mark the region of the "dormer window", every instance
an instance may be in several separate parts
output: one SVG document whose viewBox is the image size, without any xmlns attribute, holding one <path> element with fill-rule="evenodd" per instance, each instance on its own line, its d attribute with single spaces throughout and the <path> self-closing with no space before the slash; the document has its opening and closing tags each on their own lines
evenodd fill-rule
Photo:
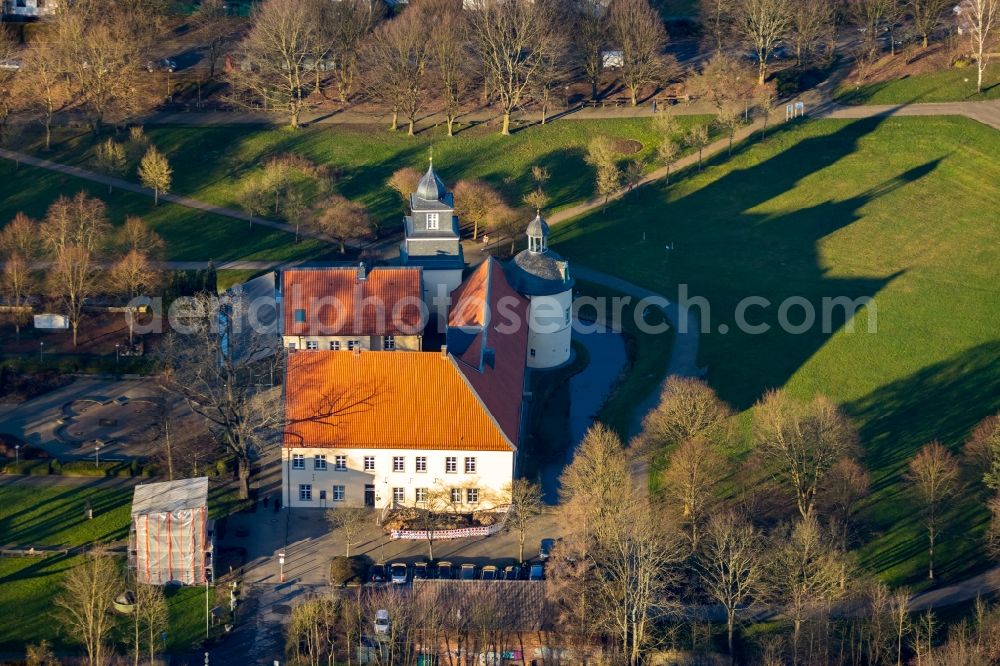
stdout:
<svg viewBox="0 0 1000 666">
<path fill-rule="evenodd" d="M 427 213 L 426 218 L 426 226 L 428 230 L 439 230 L 439 213 Z"/>
<path fill-rule="evenodd" d="M 305 310 L 303 309 L 296 309 L 294 312 L 294 319 L 295 323 L 305 323 L 306 319 Z"/>
</svg>

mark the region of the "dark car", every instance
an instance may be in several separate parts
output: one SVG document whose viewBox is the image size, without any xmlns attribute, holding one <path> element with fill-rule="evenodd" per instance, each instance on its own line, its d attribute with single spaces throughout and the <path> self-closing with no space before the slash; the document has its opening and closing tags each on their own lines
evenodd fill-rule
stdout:
<svg viewBox="0 0 1000 666">
<path fill-rule="evenodd" d="M 438 562 L 437 569 L 438 578 L 444 580 L 451 580 L 454 576 L 454 572 L 452 564 L 447 561 Z"/>
<path fill-rule="evenodd" d="M 418 562 L 414 564 L 413 571 L 413 580 L 427 580 L 431 577 L 428 565 L 426 562 Z"/>
<path fill-rule="evenodd" d="M 555 540 L 550 538 L 545 538 L 540 541 L 539 554 L 539 558 L 544 561 L 550 557 L 555 544 Z"/>
<path fill-rule="evenodd" d="M 462 564 L 459 578 L 464 581 L 477 580 L 476 572 L 477 568 L 475 564 L 468 563 Z"/>
<path fill-rule="evenodd" d="M 387 580 L 386 571 L 384 565 L 380 564 L 374 564 L 369 568 L 368 579 L 369 583 L 385 583 Z"/>
<path fill-rule="evenodd" d="M 531 564 L 528 580 L 531 581 L 540 581 L 544 580 L 544 565 L 540 564 Z"/>
<path fill-rule="evenodd" d="M 486 581 L 492 581 L 500 579 L 499 572 L 496 566 L 492 565 L 487 565 L 482 568 L 480 579 Z"/>
</svg>

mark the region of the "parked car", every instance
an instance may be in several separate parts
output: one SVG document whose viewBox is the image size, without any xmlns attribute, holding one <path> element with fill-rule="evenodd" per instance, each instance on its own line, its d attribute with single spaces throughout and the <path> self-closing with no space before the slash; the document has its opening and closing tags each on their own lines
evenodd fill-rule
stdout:
<svg viewBox="0 0 1000 666">
<path fill-rule="evenodd" d="M 379 609 L 376 613 L 374 624 L 374 629 L 376 634 L 388 634 L 391 624 L 388 611 L 384 609 Z"/>
<path fill-rule="evenodd" d="M 446 561 L 438 562 L 437 568 L 438 578 L 444 580 L 451 580 L 454 576 L 454 570 L 451 562 Z"/>
<path fill-rule="evenodd" d="M 17 71 L 21 69 L 21 61 L 16 59 L 0 59 L 0 70 L 11 71 Z"/>
<path fill-rule="evenodd" d="M 374 564 L 369 568 L 368 581 L 371 583 L 385 583 L 387 580 L 385 567 L 381 564 Z"/>
<path fill-rule="evenodd" d="M 428 565 L 426 562 L 418 562 L 414 564 L 413 571 L 413 580 L 426 580 L 431 578 Z"/>
<path fill-rule="evenodd" d="M 395 562 L 390 565 L 391 582 L 394 584 L 405 584 L 408 580 L 408 575 L 407 564 L 400 562 Z"/>
<path fill-rule="evenodd" d="M 462 564 L 459 578 L 464 581 L 473 580 L 477 579 L 476 572 L 477 568 L 475 564 L 465 563 L 467 564 Z"/>
<path fill-rule="evenodd" d="M 147 71 L 151 73 L 157 71 L 174 72 L 177 68 L 177 62 L 170 58 L 164 58 L 157 61 L 147 61 L 146 66 Z"/>
<path fill-rule="evenodd" d="M 550 557 L 555 544 L 555 540 L 551 538 L 545 538 L 540 541 L 539 554 L 539 558 L 544 561 Z"/>
<path fill-rule="evenodd" d="M 511 565 L 504 567 L 503 574 L 503 580 L 517 580 L 518 578 L 521 567 L 518 567 Z"/>
<path fill-rule="evenodd" d="M 528 580 L 531 581 L 540 581 L 544 580 L 544 565 L 537 563 L 532 565 L 531 564 Z"/>
<path fill-rule="evenodd" d="M 500 578 L 497 567 L 493 565 L 488 565 L 483 567 L 481 572 L 480 579 L 486 581 L 490 581 L 499 580 Z"/>
</svg>

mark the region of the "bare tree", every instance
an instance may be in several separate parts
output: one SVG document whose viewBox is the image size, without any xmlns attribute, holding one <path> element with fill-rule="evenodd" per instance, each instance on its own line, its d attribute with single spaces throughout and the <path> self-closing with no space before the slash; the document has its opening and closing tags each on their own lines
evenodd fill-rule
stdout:
<svg viewBox="0 0 1000 666">
<path fill-rule="evenodd" d="M 943 445 L 936 441 L 932 441 L 923 447 L 909 463 L 909 479 L 913 483 L 919 497 L 924 504 L 925 514 L 925 524 L 928 536 L 928 579 L 934 580 L 934 550 L 939 530 L 941 503 L 957 492 L 959 483 L 959 468 L 957 460 Z"/>
<path fill-rule="evenodd" d="M 354 92 L 358 69 L 359 54 L 362 50 L 362 46 L 377 24 L 382 20 L 386 6 L 381 0 L 339 0 L 335 2 L 321 1 L 318 21 L 318 51 L 329 59 L 334 76 L 340 102 L 346 105 Z"/>
<path fill-rule="evenodd" d="M 735 0 L 699 0 L 699 18 L 706 36 L 711 41 L 711 46 L 717 54 L 721 53 L 726 42 L 732 31 L 736 4 Z"/>
<path fill-rule="evenodd" d="M 671 64 L 663 53 L 666 43 L 666 30 L 658 13 L 652 8 L 647 0 L 612 0 L 609 10 L 609 25 L 612 42 L 621 50 L 621 79 L 629 91 L 632 106 L 637 106 L 639 91 L 659 81 L 671 68 Z"/>
<path fill-rule="evenodd" d="M 347 241 L 369 238 L 372 234 L 373 226 L 371 218 L 364 204 L 350 200 L 340 195 L 332 195 L 320 203 L 311 224 L 318 232 L 325 234 L 338 242 L 341 254 L 345 254 Z"/>
<path fill-rule="evenodd" d="M 311 596 L 292 606 L 287 635 L 288 652 L 301 658 L 294 663 L 307 663 L 311 666 L 319 666 L 324 663 L 336 663 L 335 655 L 333 651 L 337 624 L 337 612 L 336 603 L 331 597 Z"/>
<path fill-rule="evenodd" d="M 412 167 L 405 167 L 395 171 L 385 183 L 399 195 L 404 204 L 404 208 L 408 210 L 410 194 L 416 191 L 420 180 L 423 174 Z M 458 203 L 458 197 L 456 197 L 456 203 Z"/>
<path fill-rule="evenodd" d="M 772 538 L 772 546 L 769 553 L 766 580 L 774 601 L 782 604 L 793 625 L 793 648 L 797 654 L 802 624 L 820 609 L 844 594 L 844 584 L 847 577 L 847 562 L 842 552 L 827 538 L 815 517 L 809 514 L 794 524 L 776 531 Z"/>
<path fill-rule="evenodd" d="M 233 101 L 244 105 L 261 102 L 268 108 L 286 112 L 291 128 L 299 128 L 301 115 L 312 105 L 308 98 L 315 84 L 310 69 L 317 66 L 315 56 L 319 40 L 317 17 L 309 4 L 296 0 L 267 0 L 254 7 L 250 32 L 241 44 L 239 54 L 240 64 L 230 72 L 236 96 Z"/>
<path fill-rule="evenodd" d="M 133 250 L 144 253 L 152 259 L 163 259 L 165 244 L 161 236 L 151 229 L 141 218 L 134 216 L 127 216 L 125 221 L 118 233 L 117 244 L 125 252 Z"/>
<path fill-rule="evenodd" d="M 473 223 L 473 230 L 472 239 L 476 240 L 481 230 L 487 227 L 492 213 L 499 208 L 505 205 L 502 197 L 494 188 L 482 181 L 477 179 L 460 180 L 455 186 L 454 193 L 456 213 L 460 220 Z"/>
<path fill-rule="evenodd" d="M 982 93 L 983 87 L 983 77 L 992 55 L 989 48 L 991 32 L 1000 25 L 1000 0 L 968 0 L 958 6 L 966 20 L 966 25 L 970 38 L 972 54 L 976 62 L 977 74 L 977 93 Z"/>
<path fill-rule="evenodd" d="M 791 4 L 789 0 L 737 0 L 734 15 L 734 30 L 755 52 L 757 63 L 759 84 L 765 83 L 768 64 L 777 46 L 787 35 L 791 22 Z"/>
<path fill-rule="evenodd" d="M 670 453 L 667 466 L 662 475 L 662 487 L 667 502 L 679 511 L 682 523 L 686 524 L 690 550 L 693 554 L 698 547 L 701 528 L 708 516 L 709 508 L 713 502 L 718 484 L 728 474 L 726 460 L 709 440 L 697 436 L 683 441 Z"/>
<path fill-rule="evenodd" d="M 433 35 L 428 46 L 430 63 L 436 83 L 435 87 L 443 102 L 448 136 L 453 136 L 455 122 L 467 95 L 471 77 L 468 67 L 469 55 L 466 38 L 468 27 L 461 3 L 456 0 L 426 0 L 419 6 L 429 25 L 434 26 Z"/>
<path fill-rule="evenodd" d="M 45 151 L 51 148 L 51 128 L 53 115 L 67 102 L 66 77 L 66 66 L 58 49 L 49 44 L 41 43 L 32 43 L 25 55 L 25 68 L 32 75 L 24 77 L 23 87 L 32 108 L 40 113 L 40 120 L 45 132 Z"/>
<path fill-rule="evenodd" d="M 507 524 L 518 533 L 519 554 L 518 561 L 524 562 L 524 546 L 527 529 L 534 518 L 541 513 L 543 506 L 540 486 L 525 479 L 515 479 L 504 487 L 504 493 L 509 504 L 507 518 Z"/>
<path fill-rule="evenodd" d="M 501 135 L 509 135 L 511 114 L 519 107 L 540 68 L 545 66 L 548 51 L 555 42 L 552 38 L 554 28 L 549 4 L 530 0 L 469 0 L 468 20 L 474 46 L 483 67 L 487 89 L 497 96 L 502 116 Z"/>
<path fill-rule="evenodd" d="M 71 569 L 63 579 L 62 590 L 54 601 L 62 624 L 71 638 L 84 646 L 89 666 L 104 666 L 112 655 L 111 634 L 116 625 L 113 605 L 114 597 L 122 589 L 122 579 L 119 564 L 103 549 L 95 549 L 86 554 L 84 561 Z"/>
<path fill-rule="evenodd" d="M 591 87 L 591 98 L 596 99 L 598 95 L 598 87 L 604 67 L 604 53 L 608 45 L 609 31 L 606 3 L 602 0 L 577 0 L 573 4 L 575 20 L 573 46 L 578 53 L 584 72 Z"/>
<path fill-rule="evenodd" d="M 789 25 L 789 40 L 795 52 L 796 64 L 800 66 L 813 56 L 820 44 L 827 43 L 836 23 L 836 4 L 828 0 L 799 0 L 791 3 L 791 13 Z"/>
<path fill-rule="evenodd" d="M 870 475 L 859 462 L 852 458 L 842 458 L 830 470 L 820 492 L 819 501 L 825 509 L 831 512 L 833 517 L 840 526 L 841 548 L 847 550 L 851 523 L 858 502 L 870 493 Z"/>
<path fill-rule="evenodd" d="M 733 639 L 739 613 L 747 613 L 762 592 L 764 574 L 763 539 L 756 529 L 743 517 L 731 511 L 712 515 L 707 524 L 702 549 L 698 558 L 700 578 L 708 594 L 726 610 L 728 652 L 733 655 Z"/>
<path fill-rule="evenodd" d="M 30 310 L 28 303 L 28 296 L 34 285 L 34 278 L 32 274 L 31 261 L 36 257 L 39 248 L 38 237 L 38 224 L 22 213 L 17 213 L 12 221 L 0 231 L 0 259 L 4 260 L 2 279 L 0 283 L 0 293 L 4 294 L 13 307 L 12 318 L 14 322 L 16 338 L 18 341 L 21 326 L 28 321 Z"/>
<path fill-rule="evenodd" d="M 148 254 L 140 250 L 133 249 L 128 251 L 121 259 L 112 266 L 110 273 L 111 283 L 114 289 L 129 299 L 127 318 L 129 330 L 129 344 L 133 342 L 135 315 L 138 307 L 133 301 L 137 297 L 159 285 L 161 276 L 152 263 Z"/>
<path fill-rule="evenodd" d="M 21 94 L 18 89 L 25 77 L 21 75 L 20 67 L 5 67 L 0 70 L 0 143 L 5 140 L 7 132 L 7 124 L 19 101 Z M 0 35 L 0 61 L 11 62 L 19 55 L 17 44 L 7 31 L 2 31 Z"/>
<path fill-rule="evenodd" d="M 327 509 L 326 518 L 332 530 L 342 529 L 345 542 L 345 556 L 349 558 L 352 544 L 356 543 L 359 537 L 375 521 L 371 510 L 358 507 L 348 507 L 344 508 Z"/>
<path fill-rule="evenodd" d="M 215 77 L 219 60 L 222 56 L 225 47 L 230 40 L 228 12 L 224 0 L 203 0 L 192 15 L 192 21 L 195 26 L 203 35 L 203 40 L 207 47 L 208 75 L 210 79 Z"/>
<path fill-rule="evenodd" d="M 675 446 L 694 438 L 701 438 L 718 443 L 726 438 L 732 411 L 703 380 L 671 376 L 664 385 L 659 404 L 643 420 L 643 436 L 647 444 L 661 449 Z"/>
<path fill-rule="evenodd" d="M 857 434 L 853 426 L 834 403 L 824 396 L 818 395 L 809 403 L 799 403 L 779 389 L 767 393 L 754 408 L 754 437 L 761 453 L 770 465 L 776 478 L 788 484 L 793 492 L 798 510 L 804 519 L 812 515 L 818 490 L 832 467 L 841 459 L 855 451 Z"/>
<path fill-rule="evenodd" d="M 109 176 L 116 177 L 124 176 L 128 169 L 128 162 L 125 147 L 110 137 L 96 147 L 93 159 L 94 166 L 101 172 Z M 109 181 L 108 188 L 109 195 L 114 187 Z"/>
<path fill-rule="evenodd" d="M 133 613 L 133 634 L 134 662 L 135 666 L 139 665 L 144 642 L 149 665 L 155 664 L 156 649 L 162 644 L 162 635 L 169 627 L 169 609 L 161 586 L 138 584 L 135 590 L 135 601 Z"/>
<path fill-rule="evenodd" d="M 48 640 L 43 640 L 36 644 L 29 644 L 26 649 L 26 666 L 60 666 L 60 663 L 53 650 Z"/>
<path fill-rule="evenodd" d="M 587 511 L 599 516 L 618 515 L 618 507 L 625 498 L 623 490 L 632 487 L 625 451 L 617 434 L 606 426 L 598 422 L 590 427 L 574 453 L 573 459 L 560 476 L 560 500 L 564 505 L 578 500 L 585 506 Z"/>
<path fill-rule="evenodd" d="M 619 154 L 613 140 L 609 137 L 601 135 L 594 138 L 589 142 L 585 161 L 595 169 L 595 189 L 598 195 L 604 198 L 604 212 L 611 195 L 618 191 L 621 185 L 622 173 L 618 163 Z"/>
<path fill-rule="evenodd" d="M 235 297 L 222 302 L 207 295 L 197 295 L 189 300 L 183 310 L 178 307 L 175 326 L 163 339 L 158 353 L 165 369 L 160 377 L 164 388 L 183 398 L 194 413 L 206 419 L 209 428 L 225 448 L 236 459 L 241 499 L 249 497 L 252 462 L 265 450 L 276 445 L 285 422 L 279 388 L 262 388 L 263 378 L 280 371 L 283 359 L 277 338 L 265 331 L 241 329 L 248 305 Z M 224 330 L 219 329 L 222 320 L 228 324 Z"/>
<path fill-rule="evenodd" d="M 685 136 L 686 142 L 691 146 L 697 148 L 698 152 L 698 167 L 699 173 L 702 169 L 703 155 L 704 148 L 708 146 L 710 138 L 708 125 L 702 124 L 697 124 L 690 127 Z"/>
<path fill-rule="evenodd" d="M 165 156 L 157 150 L 154 146 L 150 146 L 140 162 L 138 169 L 138 173 L 141 183 L 146 187 L 154 191 L 154 205 L 158 205 L 158 199 L 161 191 L 167 191 L 171 185 L 172 175 L 172 170 Z"/>
<path fill-rule="evenodd" d="M 985 418 L 975 427 L 965 444 L 963 452 L 964 456 L 970 463 L 977 473 L 982 474 L 982 479 L 986 487 L 994 491 L 1000 491 L 1000 413 Z"/>
<path fill-rule="evenodd" d="M 922 47 L 926 49 L 929 43 L 930 36 L 942 23 L 945 12 L 952 4 L 951 0 L 909 0 L 908 4 L 914 28 L 921 37 L 922 41 Z"/>
<path fill-rule="evenodd" d="M 108 221 L 106 205 L 99 199 L 91 197 L 82 191 L 72 197 L 60 196 L 49 208 L 39 230 L 39 235 L 46 251 L 52 255 L 69 246 L 80 246 L 91 252 L 97 253 L 106 245 L 111 227 Z"/>
<path fill-rule="evenodd" d="M 395 131 L 398 126 L 398 117 L 401 111 L 408 124 L 407 136 L 413 136 L 416 117 L 427 97 L 429 47 L 430 41 L 426 38 L 427 22 L 419 4 L 379 26 L 367 44 L 363 58 L 369 80 L 368 87 L 369 94 L 390 108 L 392 112 L 390 130 Z"/>
</svg>

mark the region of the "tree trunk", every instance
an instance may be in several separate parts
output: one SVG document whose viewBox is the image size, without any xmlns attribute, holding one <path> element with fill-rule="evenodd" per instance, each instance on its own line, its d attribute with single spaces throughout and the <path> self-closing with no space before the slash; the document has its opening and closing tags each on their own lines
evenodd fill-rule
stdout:
<svg viewBox="0 0 1000 666">
<path fill-rule="evenodd" d="M 734 626 L 735 622 L 734 614 L 732 610 L 728 610 L 727 615 L 727 629 L 728 651 L 731 663 L 735 663 L 733 647 Z"/>
<path fill-rule="evenodd" d="M 154 187 L 154 206 L 158 206 L 158 196 L 159 190 L 157 190 L 159 189 Z"/>
<path fill-rule="evenodd" d="M 447 137 L 454 137 L 453 126 L 455 121 L 455 117 L 449 113 L 447 116 L 446 126 L 447 124 Z"/>
<path fill-rule="evenodd" d="M 346 246 L 345 241 L 341 240 L 340 239 L 339 244 L 340 251 L 341 255 L 346 254 Z"/>
<path fill-rule="evenodd" d="M 630 88 L 630 99 L 632 108 L 637 106 L 637 88 Z"/>
<path fill-rule="evenodd" d="M 522 529 L 520 533 L 519 546 L 519 555 L 518 562 L 524 562 L 524 556 L 523 558 L 524 548 L 525 534 Z"/>
<path fill-rule="evenodd" d="M 77 347 L 78 325 L 78 320 L 74 317 L 72 322 L 73 340 L 73 345 L 75 349 Z"/>
<path fill-rule="evenodd" d="M 390 131 L 396 131 L 398 127 L 398 110 L 394 108 L 392 112 L 392 118 L 390 127 Z"/>
<path fill-rule="evenodd" d="M 922 35 L 922 48 L 924 49 L 928 48 L 929 44 L 929 37 L 927 34 L 923 34 L 925 35 Z"/>
<path fill-rule="evenodd" d="M 130 307 L 128 311 L 128 315 L 129 337 L 129 341 L 130 347 L 133 343 L 134 327 L 134 307 Z"/>
<path fill-rule="evenodd" d="M 50 150 L 51 142 L 51 113 L 46 115 L 45 130 L 45 149 L 47 153 Z M 981 81 L 981 75 L 980 78 Z"/>
<path fill-rule="evenodd" d="M 407 135 L 411 137 L 414 136 L 414 128 L 415 122 L 413 118 L 412 117 L 408 119 L 408 128 Z"/>
<path fill-rule="evenodd" d="M 503 116 L 502 124 L 501 135 L 508 136 L 510 135 L 510 111 L 504 111 Z"/>
<path fill-rule="evenodd" d="M 758 85 L 764 85 L 766 78 L 766 64 L 762 56 L 760 60 L 758 67 Z"/>
<path fill-rule="evenodd" d="M 165 414 L 164 423 L 164 429 L 167 467 L 168 471 L 168 480 L 173 481 L 174 479 L 174 466 L 172 446 L 172 441 L 170 431 L 169 418 L 169 414 Z"/>
<path fill-rule="evenodd" d="M 250 481 L 251 469 L 250 460 L 245 457 L 239 457 L 238 462 L 239 499 L 248 499 L 250 492 Z"/>
</svg>

